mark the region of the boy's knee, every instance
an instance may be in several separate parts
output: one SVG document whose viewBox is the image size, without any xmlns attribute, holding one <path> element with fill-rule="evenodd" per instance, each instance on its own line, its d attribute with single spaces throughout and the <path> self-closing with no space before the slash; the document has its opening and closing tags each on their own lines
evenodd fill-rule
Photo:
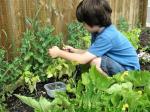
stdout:
<svg viewBox="0 0 150 112">
<path fill-rule="evenodd" d="M 96 66 L 97 70 L 102 74 L 105 76 L 107 76 L 107 74 L 102 70 L 101 65 L 101 58 L 96 58 L 92 60 L 90 64 Z"/>
<path fill-rule="evenodd" d="M 101 62 L 101 58 L 100 57 L 98 58 L 93 59 L 90 63 L 92 65 L 99 66 L 100 68 Z"/>
</svg>

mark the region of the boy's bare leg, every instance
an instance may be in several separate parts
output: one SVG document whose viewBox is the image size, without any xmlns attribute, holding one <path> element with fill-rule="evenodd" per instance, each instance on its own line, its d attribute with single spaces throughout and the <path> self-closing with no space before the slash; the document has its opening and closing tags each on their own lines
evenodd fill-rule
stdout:
<svg viewBox="0 0 150 112">
<path fill-rule="evenodd" d="M 100 68 L 101 62 L 101 58 L 96 58 L 92 60 L 90 64 L 96 66 L 97 70 L 102 74 L 105 76 L 109 76 Z"/>
</svg>

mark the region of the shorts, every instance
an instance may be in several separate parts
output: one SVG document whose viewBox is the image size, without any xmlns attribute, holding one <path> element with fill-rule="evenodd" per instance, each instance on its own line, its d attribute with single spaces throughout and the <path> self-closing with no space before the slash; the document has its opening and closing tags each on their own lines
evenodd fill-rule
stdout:
<svg viewBox="0 0 150 112">
<path fill-rule="evenodd" d="M 124 67 L 120 64 L 112 59 L 106 56 L 103 56 L 101 59 L 101 65 L 100 66 L 102 70 L 110 76 L 112 77 L 114 75 L 121 72 L 126 71 L 125 67 Z"/>
</svg>

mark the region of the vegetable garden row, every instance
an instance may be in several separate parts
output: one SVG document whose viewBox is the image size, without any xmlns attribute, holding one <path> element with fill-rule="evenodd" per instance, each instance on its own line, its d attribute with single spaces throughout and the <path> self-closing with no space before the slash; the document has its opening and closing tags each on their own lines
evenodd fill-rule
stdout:
<svg viewBox="0 0 150 112">
<path fill-rule="evenodd" d="M 143 71 L 132 71 L 121 73 L 112 77 L 105 77 L 98 72 L 94 66 L 92 67 L 87 66 L 79 65 L 75 62 L 70 62 L 60 58 L 56 59 L 51 59 L 48 53 L 48 48 L 56 45 L 62 48 L 65 44 L 70 45 L 76 48 L 80 48 L 85 49 L 90 45 L 90 34 L 84 29 L 82 25 L 77 22 L 73 22 L 68 25 L 68 37 L 66 42 L 63 41 L 63 34 L 56 35 L 52 32 L 56 29 L 50 26 L 43 26 L 37 21 L 27 19 L 27 23 L 31 26 L 25 32 L 21 43 L 21 47 L 18 49 L 19 55 L 11 61 L 8 61 L 6 55 L 6 50 L 3 48 L 0 49 L 0 92 L 0 112 L 8 112 L 6 111 L 15 112 L 77 112 L 143 112 L 150 112 L 150 45 L 150 28 L 139 28 L 139 27 L 129 30 L 129 26 L 127 22 L 122 18 L 118 25 L 118 29 L 125 35 L 126 35 L 135 48 L 139 54 L 142 70 Z M 57 92 L 55 98 L 50 98 L 46 93 L 43 86 L 47 83 L 56 82 L 58 81 L 64 82 L 66 85 L 66 92 Z"/>
</svg>

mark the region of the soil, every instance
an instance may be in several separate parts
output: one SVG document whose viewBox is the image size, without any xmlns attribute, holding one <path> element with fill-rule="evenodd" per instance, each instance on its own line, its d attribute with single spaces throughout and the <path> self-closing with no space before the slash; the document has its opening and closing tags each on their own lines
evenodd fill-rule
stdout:
<svg viewBox="0 0 150 112">
<path fill-rule="evenodd" d="M 141 34 L 140 37 L 140 44 L 142 48 L 146 48 L 144 47 L 149 46 L 149 50 L 146 51 L 149 53 L 150 53 L 150 26 L 149 28 L 145 28 L 143 29 Z"/>
<path fill-rule="evenodd" d="M 30 107 L 23 103 L 17 98 L 13 95 L 11 97 L 7 98 L 6 102 L 7 104 L 7 109 L 11 112 L 34 112 L 34 110 Z M 51 78 L 48 82 L 42 83 L 38 83 L 37 86 L 37 92 L 35 92 L 31 94 L 27 88 L 28 87 L 23 87 L 19 88 L 13 92 L 15 93 L 13 94 L 19 94 L 32 97 L 36 98 L 40 98 L 38 97 L 43 96 L 50 99 L 48 95 L 47 95 L 45 90 L 44 88 L 44 84 L 48 83 L 49 82 L 56 82 L 52 79 Z M 143 46 L 141 47 L 145 47 L 145 45 L 148 45 L 150 41 L 150 28 L 147 28 L 143 29 L 143 30 L 140 37 L 140 44 Z M 148 63 L 142 64 L 141 62 L 141 66 L 142 70 L 145 70 L 150 71 L 150 62 Z M 67 81 L 67 78 L 65 78 L 64 81 L 64 83 L 66 79 Z M 150 51 L 146 51 L 149 53 L 150 53 Z"/>
<path fill-rule="evenodd" d="M 51 78 L 48 82 L 40 83 L 37 84 L 37 91 L 31 94 L 27 87 L 21 87 L 16 90 L 15 90 L 13 94 L 18 94 L 26 96 L 35 98 L 39 98 L 41 96 L 45 97 L 49 99 L 52 99 L 46 94 L 46 90 L 44 89 L 44 85 L 51 82 L 54 82 Z M 34 110 L 32 108 L 25 104 L 21 102 L 18 98 L 13 95 L 6 100 L 7 106 L 7 108 L 9 112 L 34 112 Z"/>
<path fill-rule="evenodd" d="M 150 63 L 145 63 L 147 64 L 141 64 L 141 70 L 143 70 L 150 71 Z"/>
<path fill-rule="evenodd" d="M 142 48 L 146 48 L 144 47 L 149 46 L 149 50 L 145 51 L 150 54 L 150 26 L 149 28 L 145 28 L 143 29 L 141 34 L 140 37 L 140 44 Z M 144 70 L 150 71 L 150 62 L 146 62 L 148 63 L 143 63 L 145 64 L 141 63 L 141 69 Z"/>
</svg>

